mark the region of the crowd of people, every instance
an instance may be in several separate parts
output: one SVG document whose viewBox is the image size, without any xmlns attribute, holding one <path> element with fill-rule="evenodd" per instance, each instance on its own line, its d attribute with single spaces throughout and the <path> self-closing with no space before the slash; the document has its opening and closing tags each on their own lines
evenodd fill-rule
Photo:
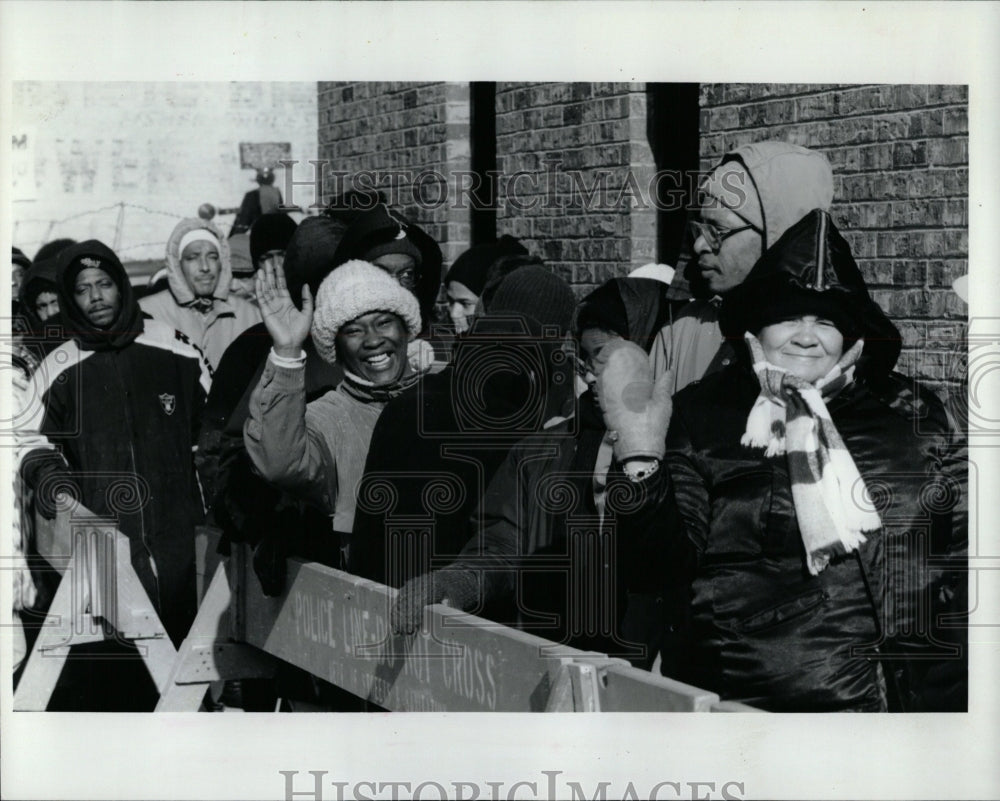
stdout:
<svg viewBox="0 0 1000 801">
<path fill-rule="evenodd" d="M 32 550 L 33 517 L 54 517 L 70 498 L 115 523 L 130 542 L 133 567 L 175 646 L 182 642 L 196 614 L 195 526 L 218 529 L 223 555 L 237 542 L 250 544 L 261 593 L 282 594 L 288 555 L 305 557 L 399 588 L 389 623 L 403 637 L 426 625 L 428 606 L 439 602 L 576 647 L 608 654 L 762 709 L 781 711 L 962 711 L 967 705 L 967 659 L 962 615 L 968 610 L 965 438 L 935 394 L 896 372 L 901 333 L 873 300 L 832 215 L 833 173 L 823 154 L 793 145 L 761 141 L 729 152 L 703 182 L 690 212 L 690 298 L 672 291 L 673 269 L 652 264 L 612 279 L 578 301 L 569 285 L 512 236 L 472 247 L 444 270 L 441 248 L 425 231 L 373 195 L 348 194 L 299 224 L 263 200 L 251 224 L 227 236 L 208 220 L 184 219 L 170 233 L 158 291 L 134 289 L 118 256 L 101 241 L 53 241 L 31 260 L 14 250 L 19 418 L 16 549 L 25 559 L 14 600 L 26 636 L 16 668 L 20 672 L 59 577 Z M 62 676 L 49 709 L 151 709 L 157 696 L 129 645 L 108 639 Z M 299 700 L 303 708 L 354 709 L 346 695 L 291 673 L 262 693 Z M 391 521 L 417 515 L 430 533 L 400 535 Z M 118 502 L 123 482 L 141 503 Z"/>
</svg>

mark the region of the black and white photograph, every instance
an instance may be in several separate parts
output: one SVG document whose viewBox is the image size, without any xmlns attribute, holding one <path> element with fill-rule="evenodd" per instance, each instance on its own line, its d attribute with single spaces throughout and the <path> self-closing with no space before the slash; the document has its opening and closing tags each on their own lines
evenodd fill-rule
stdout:
<svg viewBox="0 0 1000 801">
<path fill-rule="evenodd" d="M 3 3 L 2 87 L 4 226 L 12 251 L 3 429 L 3 631 L 2 784 L 4 798 L 381 799 L 452 798 L 995 798 L 998 541 L 988 487 L 996 484 L 998 342 L 995 129 L 997 4 L 903 4 L 569 3 Z"/>
</svg>

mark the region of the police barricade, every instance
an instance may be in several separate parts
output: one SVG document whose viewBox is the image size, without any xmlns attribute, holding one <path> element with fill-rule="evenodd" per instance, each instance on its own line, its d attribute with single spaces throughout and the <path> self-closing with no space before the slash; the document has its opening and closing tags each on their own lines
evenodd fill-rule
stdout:
<svg viewBox="0 0 1000 801">
<path fill-rule="evenodd" d="M 289 558 L 285 592 L 278 598 L 264 597 L 252 571 L 249 550 L 241 545 L 217 570 L 157 706 L 158 711 L 197 710 L 210 681 L 271 676 L 279 659 L 389 711 L 644 711 L 759 711 L 736 703 L 720 702 L 719 695 L 632 667 L 626 661 L 570 648 L 439 604 L 425 609 L 425 630 L 413 635 L 393 635 L 387 617 L 397 590 L 314 562 Z"/>
<path fill-rule="evenodd" d="M 36 517 L 35 538 L 37 552 L 62 576 L 15 693 L 13 708 L 19 711 L 44 711 L 73 646 L 113 639 L 134 644 L 159 691 L 163 692 L 178 656 L 131 563 L 129 539 L 115 528 L 115 521 L 97 516 L 78 504 L 71 510 L 60 510 L 55 520 Z"/>
</svg>

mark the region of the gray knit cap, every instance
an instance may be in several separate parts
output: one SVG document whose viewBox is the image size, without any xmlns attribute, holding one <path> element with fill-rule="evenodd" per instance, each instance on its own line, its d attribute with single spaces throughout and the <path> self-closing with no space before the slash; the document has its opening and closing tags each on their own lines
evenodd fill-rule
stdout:
<svg viewBox="0 0 1000 801">
<path fill-rule="evenodd" d="M 404 323 L 411 339 L 417 335 L 421 326 L 420 309 L 415 296 L 379 267 L 364 261 L 352 260 L 337 267 L 322 281 L 317 292 L 311 334 L 317 351 L 324 360 L 332 364 L 336 361 L 335 344 L 336 335 L 345 323 L 372 312 L 385 311 L 398 315 Z"/>
</svg>

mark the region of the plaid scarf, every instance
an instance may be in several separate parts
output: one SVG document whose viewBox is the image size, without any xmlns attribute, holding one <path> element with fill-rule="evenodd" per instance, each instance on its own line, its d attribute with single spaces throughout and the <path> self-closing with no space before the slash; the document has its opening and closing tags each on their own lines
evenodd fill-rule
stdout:
<svg viewBox="0 0 1000 801">
<path fill-rule="evenodd" d="M 793 501 L 810 573 L 815 576 L 824 569 L 833 555 L 852 552 L 867 540 L 863 533 L 878 530 L 882 525 L 877 511 L 871 506 L 866 486 L 830 417 L 825 400 L 853 381 L 855 365 L 863 349 L 863 340 L 858 340 L 826 375 L 814 383 L 809 383 L 766 361 L 761 343 L 749 332 L 744 335 L 753 357 L 753 368 L 762 389 L 750 413 L 741 445 L 754 448 L 766 447 L 766 457 L 787 454 Z"/>
</svg>

